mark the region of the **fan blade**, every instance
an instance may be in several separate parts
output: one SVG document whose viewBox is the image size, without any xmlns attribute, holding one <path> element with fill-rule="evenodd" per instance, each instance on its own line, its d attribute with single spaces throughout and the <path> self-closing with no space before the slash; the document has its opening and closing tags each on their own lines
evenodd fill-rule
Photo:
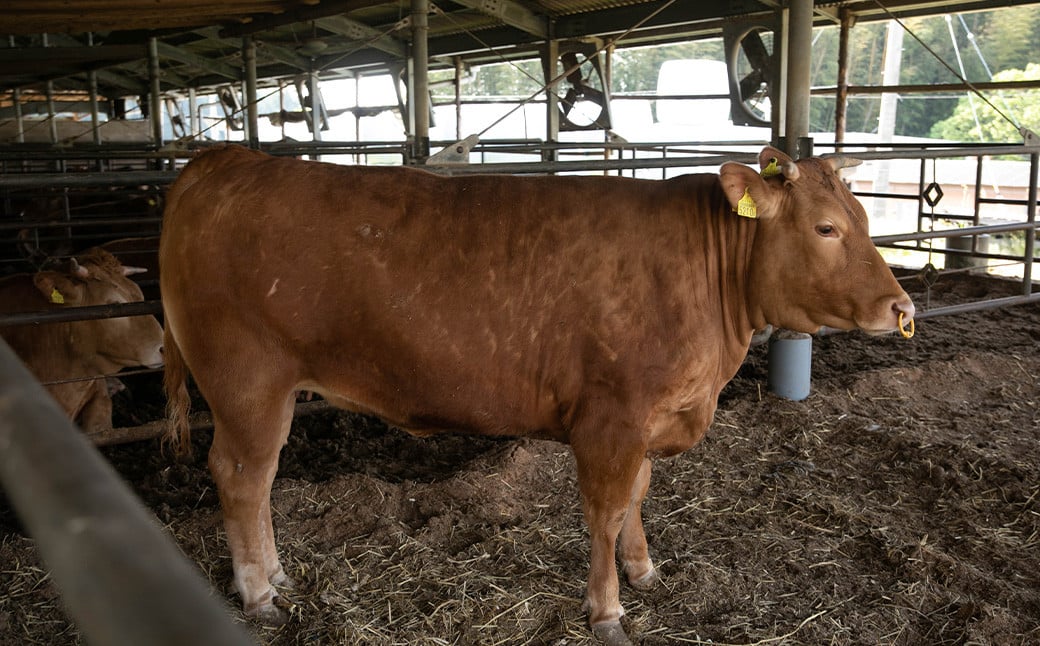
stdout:
<svg viewBox="0 0 1040 646">
<path fill-rule="evenodd" d="M 741 42 L 741 46 L 752 68 L 756 70 L 762 70 L 767 68 L 769 64 L 770 56 L 759 31 L 752 31 L 747 34 Z"/>
<path fill-rule="evenodd" d="M 765 76 L 763 70 L 759 69 L 755 69 L 739 81 L 740 96 L 743 101 L 759 92 L 765 82 Z"/>
</svg>

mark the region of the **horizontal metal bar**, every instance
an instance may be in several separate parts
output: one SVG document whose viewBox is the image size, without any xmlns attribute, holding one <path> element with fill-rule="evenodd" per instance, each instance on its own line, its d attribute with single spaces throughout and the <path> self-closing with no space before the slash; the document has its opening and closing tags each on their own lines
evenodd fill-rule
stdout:
<svg viewBox="0 0 1040 646">
<path fill-rule="evenodd" d="M 179 173 L 175 171 L 111 171 L 96 173 L 46 173 L 4 174 L 0 175 L 0 188 L 68 187 L 77 186 L 156 185 L 165 185 L 173 182 Z"/>
<path fill-rule="evenodd" d="M 943 316 L 954 315 L 1021 305 L 1025 305 L 1040 302 L 1040 293 L 1034 293 L 1029 295 L 998 298 L 989 300 L 939 307 L 927 310 L 920 310 L 915 313 L 914 320 L 919 321 Z M 844 333 L 847 331 L 823 326 L 815 335 L 820 336 L 827 336 Z"/>
<path fill-rule="evenodd" d="M 73 621 L 89 643 L 117 646 L 157 645 L 242 646 L 255 644 L 241 627 L 233 624 L 226 609 L 195 567 L 186 558 L 114 470 L 63 413 L 4 342 L 0 343 L 0 482 L 20 519 L 30 532 Z"/>
<path fill-rule="evenodd" d="M 1024 80 L 1022 81 L 996 81 L 968 83 L 907 84 L 897 85 L 881 85 L 875 86 L 851 85 L 846 88 L 848 95 L 874 95 L 887 93 L 904 94 L 953 92 L 1011 90 L 1025 91 L 1040 88 L 1040 81 L 1034 80 Z M 810 89 L 810 94 L 816 96 L 837 94 L 837 86 L 823 86 Z"/>
<path fill-rule="evenodd" d="M 162 311 L 161 300 L 148 300 L 139 302 L 81 307 L 65 307 L 43 311 L 0 314 L 0 326 L 36 324 L 89 320 L 147 315 L 159 315 Z"/>
<path fill-rule="evenodd" d="M 1040 293 L 1034 293 L 1027 296 L 1015 296 L 940 307 L 915 313 L 915 320 L 922 320 L 949 315 L 953 315 L 1019 305 L 1023 305 L 1040 302 Z"/>
<path fill-rule="evenodd" d="M 157 216 L 146 217 L 129 216 L 125 218 L 96 218 L 82 217 L 66 220 L 34 221 L 30 220 L 10 222 L 0 222 L 0 231 L 23 230 L 33 230 L 53 228 L 60 228 L 65 229 L 70 228 L 92 226 L 112 226 L 150 224 L 158 225 L 162 222 L 162 218 Z"/>
<path fill-rule="evenodd" d="M 940 230 L 871 237 L 875 245 L 885 245 L 897 242 L 943 238 L 967 237 L 977 235 L 1025 230 L 1035 230 L 1040 228 L 1040 223 L 1022 222 L 998 225 L 990 225 Z"/>
<path fill-rule="evenodd" d="M 706 166 L 716 166 L 728 161 L 740 160 L 741 156 L 727 155 L 706 155 L 704 156 L 688 156 L 660 158 L 609 160 L 597 160 L 593 159 L 576 162 L 511 162 L 480 164 L 457 166 L 441 166 L 427 165 L 426 169 L 451 175 L 464 174 L 497 173 L 521 174 L 528 173 L 553 173 L 568 172 L 674 168 Z"/>
<path fill-rule="evenodd" d="M 989 144 L 973 146 L 958 145 L 954 147 L 938 147 L 922 144 L 917 147 L 913 144 L 898 146 L 886 143 L 868 144 L 850 142 L 838 144 L 816 143 L 817 148 L 834 146 L 850 157 L 862 160 L 915 159 L 913 160 L 1006 155 L 1025 155 L 1040 153 L 1040 145 L 993 145 Z M 860 150 L 864 148 L 870 148 L 870 150 Z"/>
<path fill-rule="evenodd" d="M 86 437 L 97 446 L 105 446 L 152 439 L 161 436 L 165 431 L 167 423 L 163 420 L 159 420 L 132 427 L 123 427 L 89 433 Z M 295 404 L 294 419 L 334 408 L 324 400 L 310 401 Z M 191 431 L 204 431 L 213 429 L 212 415 L 205 411 L 200 411 L 190 415 L 189 422 Z"/>
</svg>

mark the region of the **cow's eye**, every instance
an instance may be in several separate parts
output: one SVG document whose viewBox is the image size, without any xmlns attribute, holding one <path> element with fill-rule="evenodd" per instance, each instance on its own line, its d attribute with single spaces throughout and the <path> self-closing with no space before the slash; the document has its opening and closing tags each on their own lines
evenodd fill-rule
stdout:
<svg viewBox="0 0 1040 646">
<path fill-rule="evenodd" d="M 833 225 L 829 224 L 818 224 L 815 229 L 818 235 L 825 237 L 837 237 L 837 229 Z"/>
</svg>

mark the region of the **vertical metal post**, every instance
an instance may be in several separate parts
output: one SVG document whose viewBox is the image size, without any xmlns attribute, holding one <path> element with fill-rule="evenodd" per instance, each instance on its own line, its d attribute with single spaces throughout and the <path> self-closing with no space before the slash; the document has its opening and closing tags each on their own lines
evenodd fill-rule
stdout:
<svg viewBox="0 0 1040 646">
<path fill-rule="evenodd" d="M 410 85 L 412 92 L 409 97 L 414 117 L 414 147 L 412 153 L 413 161 L 424 161 L 429 155 L 430 146 L 429 139 L 430 117 L 428 69 L 429 64 L 428 35 L 429 0 L 411 0 L 412 38 L 411 59 L 412 57 L 411 75 L 412 81 Z"/>
<path fill-rule="evenodd" d="M 21 99 L 21 90 L 18 88 L 14 88 L 13 93 L 14 111 L 16 123 L 16 143 L 24 143 L 24 126 Z"/>
<path fill-rule="evenodd" d="M 45 92 L 48 109 L 48 121 L 50 138 L 51 144 L 58 144 L 58 139 L 56 109 L 54 101 L 54 88 L 53 81 L 47 80 L 45 88 Z"/>
<path fill-rule="evenodd" d="M 197 110 L 197 90 L 193 87 L 188 89 L 189 127 L 190 131 L 189 135 L 193 138 L 197 136 L 201 130 Z"/>
<path fill-rule="evenodd" d="M 98 84 L 96 71 L 91 70 L 88 74 L 90 108 L 92 128 L 92 140 L 95 145 L 101 145 L 100 116 L 98 98 Z"/>
<path fill-rule="evenodd" d="M 550 20 L 550 37 L 547 41 L 543 53 L 543 71 L 546 83 L 549 84 L 546 88 L 546 142 L 547 146 L 542 153 L 542 162 L 557 161 L 558 152 L 553 145 L 559 141 L 560 114 L 559 101 L 556 84 L 550 84 L 558 76 L 559 44 L 553 37 L 553 26 Z"/>
<path fill-rule="evenodd" d="M 16 123 L 16 143 L 24 143 L 24 127 L 21 100 L 21 90 L 17 87 L 12 90 L 12 98 Z M 9 43 L 9 47 L 14 48 L 16 45 L 15 37 L 13 35 L 8 37 Z"/>
<path fill-rule="evenodd" d="M 847 7 L 843 6 L 839 9 L 840 23 L 838 60 L 837 87 L 835 105 L 835 143 L 841 143 L 845 141 L 848 92 L 848 54 L 850 30 L 853 22 L 852 14 Z"/>
<path fill-rule="evenodd" d="M 1040 176 L 1040 153 L 1031 153 L 1030 158 L 1030 176 L 1027 200 L 1027 221 L 1031 226 L 1036 223 L 1038 195 L 1038 176 Z M 1026 232 L 1023 274 L 1023 295 L 1030 295 L 1032 291 L 1032 273 L 1035 257 L 1036 229 L 1031 227 Z"/>
<path fill-rule="evenodd" d="M 48 80 L 45 85 L 45 95 L 48 108 L 48 120 L 50 139 L 52 144 L 57 144 L 58 140 L 56 113 L 53 94 L 54 90 L 53 82 Z M 50 47 L 48 35 L 46 33 L 42 35 L 42 43 L 43 47 Z"/>
<path fill-rule="evenodd" d="M 246 631 L 233 623 L 218 595 L 212 596 L 208 584 L 114 470 L 73 424 L 4 342 L 0 341 L 0 472 L 0 484 L 31 536 L 62 595 L 62 601 L 87 643 L 120 646 L 147 644 L 154 646 L 247 646 L 255 644 Z"/>
<path fill-rule="evenodd" d="M 162 108 L 160 78 L 160 70 L 157 40 L 154 36 L 148 39 L 148 55 L 150 90 L 148 99 L 153 140 L 156 146 L 160 147 L 163 141 L 162 128 Z"/>
<path fill-rule="evenodd" d="M 812 37 L 813 0 L 791 0 L 789 12 L 789 26 L 787 37 L 789 47 L 787 65 L 786 126 L 785 131 L 787 152 L 792 155 L 798 155 L 800 145 L 799 140 L 806 138 L 809 132 L 811 59 Z"/>
<path fill-rule="evenodd" d="M 259 148 L 257 92 L 257 81 L 256 48 L 255 43 L 251 36 L 243 37 L 242 53 L 245 70 L 245 91 L 248 144 L 250 148 Z"/>
<path fill-rule="evenodd" d="M 462 108 L 461 93 L 462 77 L 464 73 L 464 65 L 461 57 L 457 56 L 453 58 L 455 71 L 453 85 L 454 85 L 456 122 L 456 139 L 461 141 L 463 137 L 462 132 Z"/>
<path fill-rule="evenodd" d="M 319 142 L 322 140 L 321 130 L 322 124 L 322 115 L 319 85 L 319 72 L 315 68 L 313 58 L 312 60 L 312 70 L 309 75 L 309 91 L 311 103 L 311 119 L 312 141 Z M 310 159 L 319 160 L 321 155 L 318 154 L 312 154 Z"/>
<path fill-rule="evenodd" d="M 98 100 L 98 83 L 96 70 L 91 69 L 88 73 L 89 97 L 92 128 L 92 137 L 94 145 L 100 145 L 101 141 L 99 111 Z M 88 46 L 94 46 L 93 32 L 88 33 Z M 100 163 L 98 169 L 100 171 Z"/>
</svg>

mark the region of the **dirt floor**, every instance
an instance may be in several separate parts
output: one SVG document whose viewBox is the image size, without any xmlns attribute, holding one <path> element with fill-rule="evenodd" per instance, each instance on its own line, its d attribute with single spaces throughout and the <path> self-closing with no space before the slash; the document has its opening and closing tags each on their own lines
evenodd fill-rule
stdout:
<svg viewBox="0 0 1040 646">
<path fill-rule="evenodd" d="M 646 593 L 621 585 L 628 630 L 638 644 L 1038 644 L 1040 636 L 1040 307 L 1032 306 L 922 320 L 913 339 L 848 334 L 814 338 L 813 392 L 805 402 L 784 401 L 766 391 L 766 346 L 758 346 L 722 396 L 714 425 L 703 444 L 674 459 L 658 461 L 644 511 L 652 555 L 665 577 L 662 585 Z M 548 442 L 443 436 L 422 441 L 362 417 L 329 411 L 296 421 L 273 493 L 276 530 L 285 567 L 297 584 L 290 622 L 279 630 L 251 627 L 263 644 L 316 644 L 590 644 L 581 604 L 589 550 L 568 448 Z M 160 455 L 153 441 L 103 451 L 218 589 L 235 604 L 217 500 L 204 464 L 209 434 L 197 433 L 195 461 L 182 465 Z M 80 644 L 33 548 L 5 503 L 0 501 L 0 644 Z M 941 279 L 928 298 L 935 304 L 1017 293 L 1019 285 L 962 276 Z M 905 283 L 921 307 L 926 298 L 915 279 Z"/>
</svg>

